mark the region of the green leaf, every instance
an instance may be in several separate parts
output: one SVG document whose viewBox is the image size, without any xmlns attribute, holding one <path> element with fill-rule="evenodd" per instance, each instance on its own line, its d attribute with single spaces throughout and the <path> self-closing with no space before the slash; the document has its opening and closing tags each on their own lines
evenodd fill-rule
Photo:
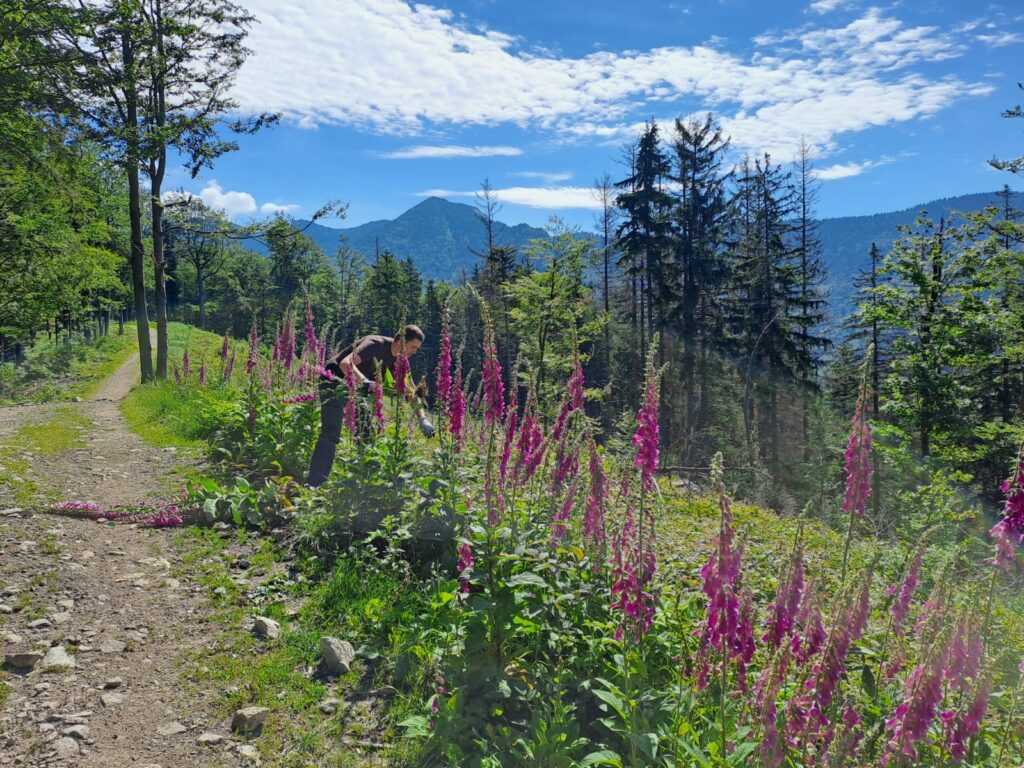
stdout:
<svg viewBox="0 0 1024 768">
<path fill-rule="evenodd" d="M 623 763 L 621 757 L 613 751 L 605 749 L 590 753 L 577 763 L 577 768 L 588 768 L 591 766 L 611 766 L 614 768 L 623 768 Z"/>
<path fill-rule="evenodd" d="M 629 740 L 652 762 L 656 759 L 658 744 L 658 738 L 656 734 L 652 733 L 641 734 L 631 733 L 628 736 Z"/>
<path fill-rule="evenodd" d="M 548 586 L 547 582 L 540 576 L 531 572 L 517 574 L 506 581 L 507 586 L 513 587 L 522 586 L 532 586 L 544 588 Z"/>
<path fill-rule="evenodd" d="M 866 664 L 862 667 L 862 688 L 869 697 L 874 698 L 877 692 L 877 685 L 875 676 L 870 666 Z"/>
<path fill-rule="evenodd" d="M 627 720 L 626 707 L 625 702 L 619 697 L 607 690 L 595 689 L 593 692 L 595 696 L 611 706 L 623 720 Z"/>
<path fill-rule="evenodd" d="M 217 498 L 211 497 L 204 500 L 202 507 L 205 522 L 210 523 L 216 522 L 218 514 L 217 507 Z"/>
</svg>

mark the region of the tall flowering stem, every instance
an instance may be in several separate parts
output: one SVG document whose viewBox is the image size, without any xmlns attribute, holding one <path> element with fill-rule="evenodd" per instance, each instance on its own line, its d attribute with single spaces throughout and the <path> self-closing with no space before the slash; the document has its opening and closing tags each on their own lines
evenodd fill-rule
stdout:
<svg viewBox="0 0 1024 768">
<path fill-rule="evenodd" d="M 1006 568 L 1013 563 L 1018 548 L 1024 538 L 1024 442 L 1019 450 L 1013 476 L 1002 484 L 1001 489 L 1006 497 L 1002 520 L 991 529 L 990 534 L 994 540 L 996 551 L 994 562 L 999 568 Z"/>
<path fill-rule="evenodd" d="M 186 348 L 183 353 L 181 370 L 182 378 L 186 380 L 190 377 L 191 369 L 191 364 L 188 349 Z"/>
<path fill-rule="evenodd" d="M 863 518 L 871 492 L 871 481 L 873 470 L 871 455 L 872 449 L 872 436 L 870 420 L 867 411 L 868 390 L 867 383 L 867 368 L 865 372 L 856 404 L 846 451 L 844 455 L 846 480 L 842 511 L 849 515 L 849 525 L 844 549 L 841 576 L 841 580 L 845 582 L 849 551 L 853 535 L 855 520 Z"/>
<path fill-rule="evenodd" d="M 346 428 L 352 435 L 358 435 L 357 390 L 357 380 L 354 366 L 349 365 L 345 371 L 345 377 L 347 386 L 348 394 L 347 400 L 343 412 L 343 421 Z"/>
<path fill-rule="evenodd" d="M 450 419 L 452 388 L 452 354 L 449 311 L 446 307 L 443 315 L 441 343 L 436 372 L 436 389 L 437 397 L 442 413 L 446 419 Z"/>
<path fill-rule="evenodd" d="M 501 365 L 498 359 L 493 327 L 488 314 L 484 312 L 484 360 L 482 369 L 485 404 L 485 423 L 491 425 L 501 421 L 505 411 L 504 392 Z"/>
<path fill-rule="evenodd" d="M 590 479 L 585 512 L 583 522 L 583 535 L 596 559 L 602 562 L 605 544 L 605 511 L 608 495 L 608 486 L 605 474 L 603 461 L 592 435 L 589 440 L 589 473 Z"/>
<path fill-rule="evenodd" d="M 250 335 L 247 360 L 246 365 L 246 373 L 251 376 L 258 364 L 259 358 L 259 334 L 255 318 L 254 318 Z"/>
<path fill-rule="evenodd" d="M 767 630 L 761 640 L 778 649 L 788 636 L 794 634 L 803 594 L 805 573 L 800 539 L 798 534 L 797 542 L 784 577 L 780 580 L 775 598 L 767 624 Z"/>
<path fill-rule="evenodd" d="M 466 409 L 466 398 L 463 385 L 461 364 L 457 364 L 451 396 L 450 420 L 448 425 L 454 449 L 458 453 L 462 448 L 464 424 Z"/>
<path fill-rule="evenodd" d="M 745 687 L 746 669 L 752 659 L 754 651 L 754 639 L 749 612 L 749 594 L 741 591 L 740 582 L 743 548 L 733 548 L 733 531 L 732 501 L 726 493 L 723 477 L 723 456 L 718 452 L 712 462 L 712 482 L 719 500 L 720 526 L 713 553 L 701 570 L 703 590 L 708 599 L 707 612 L 700 630 L 700 643 L 698 651 L 698 686 L 704 688 L 708 685 L 712 654 L 717 655 L 720 664 L 719 701 L 721 733 L 720 754 L 728 754 L 725 699 L 727 688 L 729 661 L 737 666 L 737 676 L 741 687 Z"/>
<path fill-rule="evenodd" d="M 373 410 L 374 420 L 377 432 L 380 433 L 385 429 L 385 418 L 383 400 L 383 383 L 381 370 L 378 366 L 374 383 L 374 393 Z"/>
</svg>

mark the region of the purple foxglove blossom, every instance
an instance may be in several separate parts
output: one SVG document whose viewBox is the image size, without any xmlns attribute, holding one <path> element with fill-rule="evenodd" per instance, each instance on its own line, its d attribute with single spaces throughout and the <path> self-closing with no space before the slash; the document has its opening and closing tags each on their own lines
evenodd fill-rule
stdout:
<svg viewBox="0 0 1024 768">
<path fill-rule="evenodd" d="M 718 655 L 720 663 L 734 662 L 741 687 L 745 686 L 745 672 L 753 653 L 753 631 L 750 619 L 749 594 L 741 590 L 740 584 L 743 552 L 742 547 L 732 548 L 734 539 L 732 504 L 721 479 L 721 455 L 717 454 L 713 463 L 713 477 L 720 508 L 720 529 L 715 541 L 715 547 L 707 563 L 701 568 L 702 588 L 708 600 L 706 615 L 699 630 L 698 669 L 698 685 L 702 688 L 707 687 L 713 656 Z"/>
<path fill-rule="evenodd" d="M 659 403 L 658 376 L 652 360 L 648 366 L 643 405 L 638 412 L 636 418 L 638 426 L 634 434 L 632 441 L 637 450 L 634 462 L 636 467 L 640 469 L 643 491 L 648 492 L 653 490 L 655 474 L 659 464 L 659 430 L 658 417 Z"/>
<path fill-rule="evenodd" d="M 486 406 L 485 415 L 485 421 L 488 425 L 498 423 L 503 419 L 505 410 L 504 395 L 504 387 L 501 367 L 497 354 L 493 331 L 489 319 L 485 319 L 484 358 L 482 374 Z"/>
<path fill-rule="evenodd" d="M 905 622 L 913 596 L 918 586 L 924 551 L 924 547 L 920 546 L 917 550 L 913 561 L 908 569 L 903 581 L 899 584 L 895 584 L 890 587 L 891 594 L 895 596 L 890 615 L 893 633 L 898 636 L 902 635 Z"/>
<path fill-rule="evenodd" d="M 316 399 L 316 392 L 308 392 L 299 394 L 288 396 L 281 399 L 281 402 L 287 404 L 292 404 L 306 402 Z"/>
<path fill-rule="evenodd" d="M 220 355 L 223 364 L 227 362 L 230 346 L 229 339 L 227 332 L 226 331 L 223 340 Z"/>
<path fill-rule="evenodd" d="M 349 365 L 345 371 L 345 375 L 348 392 L 347 400 L 343 410 L 343 419 L 345 427 L 354 435 L 358 434 L 357 395 L 357 381 L 354 366 Z"/>
<path fill-rule="evenodd" d="M 319 351 L 320 343 L 316 334 L 313 315 L 311 305 L 307 302 L 305 307 L 304 322 L 304 350 L 314 365 L 319 359 Z"/>
<path fill-rule="evenodd" d="M 472 546 L 469 540 L 465 540 L 458 548 L 458 564 L 457 566 L 460 577 L 461 590 L 464 594 L 469 592 L 469 579 L 465 572 L 474 566 L 474 560 Z"/>
<path fill-rule="evenodd" d="M 383 396 L 383 384 L 381 371 L 378 367 L 374 384 L 374 394 L 373 408 L 374 422 L 378 432 L 383 431 L 385 424 L 385 420 Z"/>
<path fill-rule="evenodd" d="M 627 630 L 632 641 L 638 641 L 649 629 L 653 622 L 656 606 L 654 595 L 646 589 L 647 585 L 641 572 L 639 545 L 634 511 L 631 506 L 627 508 L 623 529 L 614 541 L 612 601 L 611 608 L 621 613 L 622 617 L 615 636 L 618 641 L 623 640 Z"/>
<path fill-rule="evenodd" d="M 553 517 L 552 532 L 551 536 L 552 542 L 557 542 L 564 538 L 567 532 L 567 523 L 570 518 L 575 499 L 576 489 L 575 480 L 570 485 L 564 501 Z"/>
<path fill-rule="evenodd" d="M 225 366 L 223 377 L 224 381 L 230 381 L 236 361 L 236 353 L 233 348 Z"/>
<path fill-rule="evenodd" d="M 281 362 L 283 363 L 285 370 L 290 370 L 292 366 L 295 356 L 296 342 L 296 336 L 294 324 L 290 310 L 285 317 L 285 325 L 282 331 Z"/>
<path fill-rule="evenodd" d="M 507 478 L 509 465 L 515 443 L 516 430 L 518 423 L 518 413 L 514 408 L 510 408 L 506 417 L 506 422 L 504 436 L 503 448 L 499 464 L 499 487 L 504 489 Z"/>
<path fill-rule="evenodd" d="M 182 382 L 182 378 L 180 370 L 177 363 L 172 363 L 172 369 L 174 380 L 179 386 Z"/>
<path fill-rule="evenodd" d="M 794 633 L 804 587 L 804 569 L 801 550 L 798 548 L 794 553 L 784 577 L 779 583 L 775 600 L 767 624 L 767 631 L 762 637 L 762 641 L 770 644 L 775 648 L 779 648 L 786 636 Z"/>
<path fill-rule="evenodd" d="M 405 397 L 408 387 L 409 364 L 408 358 L 404 353 L 404 349 L 396 356 L 394 364 L 394 385 L 396 393 L 400 396 Z"/>
<path fill-rule="evenodd" d="M 441 345 L 436 371 L 437 399 L 446 418 L 450 418 L 452 378 L 451 368 L 452 364 L 452 356 L 449 315 L 447 310 L 445 310 L 443 319 Z"/>
<path fill-rule="evenodd" d="M 886 720 L 885 729 L 890 735 L 885 747 L 881 765 L 886 767 L 893 759 L 918 758 L 916 744 L 925 738 L 943 699 L 942 683 L 943 673 L 941 658 L 945 653 L 933 653 L 931 658 L 923 665 L 918 666 L 907 678 L 905 686 L 905 699 L 897 708 L 892 718 Z"/>
<path fill-rule="evenodd" d="M 182 378 L 186 380 L 190 377 L 191 369 L 189 353 L 187 347 L 184 351 L 182 359 Z"/>
<path fill-rule="evenodd" d="M 1001 489 L 1006 498 L 1002 520 L 991 529 L 990 534 L 994 539 L 996 550 L 994 562 L 998 567 L 1006 568 L 1014 561 L 1018 547 L 1024 539 L 1024 448 L 1018 455 L 1017 465 L 1013 477 L 1002 484 Z"/>
<path fill-rule="evenodd" d="M 258 363 L 259 357 L 259 337 L 257 325 L 254 318 L 250 335 L 248 353 L 246 365 L 246 373 L 251 376 Z"/>
<path fill-rule="evenodd" d="M 589 441 L 589 469 L 590 479 L 586 507 L 583 522 L 583 534 L 585 539 L 595 553 L 602 551 L 605 543 L 605 511 L 608 495 L 607 481 L 604 472 L 603 460 L 598 451 L 592 436 Z"/>
<path fill-rule="evenodd" d="M 461 450 L 463 438 L 463 431 L 466 408 L 466 401 L 462 377 L 461 364 L 456 369 L 455 380 L 451 394 L 451 407 L 449 428 L 455 450 Z"/>
<path fill-rule="evenodd" d="M 980 731 L 981 724 L 987 713 L 991 691 L 991 679 L 987 677 L 977 687 L 967 711 L 953 720 L 947 729 L 947 742 L 950 752 L 955 759 L 962 760 L 967 756 L 967 742 Z"/>
<path fill-rule="evenodd" d="M 198 376 L 199 384 L 201 388 L 205 388 L 207 381 L 207 367 L 205 357 L 201 362 Z"/>
<path fill-rule="evenodd" d="M 865 408 L 866 388 L 862 388 L 856 406 L 847 448 L 845 454 L 846 485 L 842 510 L 858 518 L 863 517 L 871 491 L 871 480 L 873 469 L 871 460 L 872 440 L 871 424 Z"/>
</svg>

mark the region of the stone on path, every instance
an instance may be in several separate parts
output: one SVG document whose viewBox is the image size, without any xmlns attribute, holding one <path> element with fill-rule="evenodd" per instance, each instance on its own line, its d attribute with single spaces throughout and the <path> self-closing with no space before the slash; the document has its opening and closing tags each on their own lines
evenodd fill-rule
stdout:
<svg viewBox="0 0 1024 768">
<path fill-rule="evenodd" d="M 66 728 L 62 732 L 63 735 L 73 737 L 82 740 L 88 739 L 90 734 L 90 727 L 84 724 L 76 724 Z"/>
<path fill-rule="evenodd" d="M 124 642 L 114 639 L 105 639 L 98 650 L 105 654 L 112 654 L 124 652 L 126 646 Z"/>
<path fill-rule="evenodd" d="M 322 638 L 322 659 L 323 671 L 330 675 L 339 676 L 348 672 L 355 657 L 355 651 L 350 642 L 331 637 L 326 636 Z"/>
<path fill-rule="evenodd" d="M 270 709 L 255 706 L 251 706 L 237 710 L 232 717 L 231 730 L 235 732 L 245 733 L 253 735 L 257 735 L 261 730 Z"/>
<path fill-rule="evenodd" d="M 52 626 L 52 622 L 48 619 L 44 618 L 40 618 L 28 623 L 27 627 L 30 629 L 41 629 L 48 628 Z"/>
<path fill-rule="evenodd" d="M 77 756 L 80 752 L 78 742 L 73 738 L 66 736 L 57 740 L 54 745 L 56 751 L 57 757 L 65 759 Z"/>
<path fill-rule="evenodd" d="M 125 696 L 119 693 L 109 693 L 101 695 L 101 702 L 106 707 L 112 707 L 123 703 Z"/>
<path fill-rule="evenodd" d="M 267 617 L 257 616 L 253 626 L 253 631 L 257 636 L 268 639 L 275 640 L 279 638 L 281 630 L 280 624 L 276 621 Z"/>
<path fill-rule="evenodd" d="M 223 736 L 219 734 L 211 732 L 205 732 L 198 737 L 197 742 L 201 746 L 218 744 L 223 741 Z"/>
<path fill-rule="evenodd" d="M 187 728 L 179 722 L 173 721 L 162 725 L 157 728 L 157 734 L 164 737 L 171 736 L 186 732 Z"/>
<path fill-rule="evenodd" d="M 103 687 L 105 689 L 113 689 L 120 688 L 124 683 L 123 678 L 119 677 L 115 677 L 109 679 L 104 682 Z"/>
<path fill-rule="evenodd" d="M 69 669 L 76 667 L 76 663 L 74 659 L 66 650 L 63 646 L 54 646 L 48 650 L 43 660 L 43 669 L 47 671 Z"/>
<path fill-rule="evenodd" d="M 42 653 L 34 651 L 5 654 L 4 661 L 4 665 L 17 670 L 29 670 L 35 667 L 45 657 Z"/>
</svg>

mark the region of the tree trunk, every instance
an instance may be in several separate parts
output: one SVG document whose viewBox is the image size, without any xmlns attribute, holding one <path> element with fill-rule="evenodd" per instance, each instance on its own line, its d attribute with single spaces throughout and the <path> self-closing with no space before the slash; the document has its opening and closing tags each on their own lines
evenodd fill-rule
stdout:
<svg viewBox="0 0 1024 768">
<path fill-rule="evenodd" d="M 196 269 L 197 279 L 197 285 L 199 312 L 199 327 L 204 330 L 206 329 L 206 312 L 205 308 L 206 300 L 206 293 L 204 277 L 204 271 L 201 265 Z"/>
<path fill-rule="evenodd" d="M 158 147 L 156 155 L 150 162 L 150 175 L 151 189 L 150 193 L 154 271 L 154 288 L 157 331 L 157 358 L 156 377 L 161 380 L 167 379 L 168 360 L 167 305 L 163 231 L 162 227 L 163 209 L 161 194 L 166 164 L 166 145 L 162 136 L 157 136 Z M 166 105 L 166 85 L 164 71 L 164 49 L 161 2 L 157 0 L 154 13 L 155 35 L 158 56 L 155 62 L 156 69 L 151 71 L 151 80 L 154 120 L 157 131 L 162 131 L 165 125 Z"/>
<path fill-rule="evenodd" d="M 129 198 L 129 215 L 131 235 L 130 262 L 139 352 L 141 381 L 145 383 L 153 380 L 152 354 L 149 332 L 144 271 L 144 259 L 145 255 L 141 219 L 141 205 L 139 179 L 139 155 L 138 112 L 134 52 L 126 30 L 121 35 L 123 61 L 127 83 L 125 89 L 128 136 L 125 166 L 128 178 Z"/>
</svg>

